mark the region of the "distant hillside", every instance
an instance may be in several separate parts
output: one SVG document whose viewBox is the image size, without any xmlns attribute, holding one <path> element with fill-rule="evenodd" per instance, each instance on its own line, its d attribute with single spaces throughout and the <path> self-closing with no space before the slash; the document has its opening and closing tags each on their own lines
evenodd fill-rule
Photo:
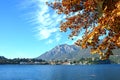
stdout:
<svg viewBox="0 0 120 80">
<path fill-rule="evenodd" d="M 38 57 L 37 58 L 37 59 L 41 59 L 49 61 L 50 60 L 64 60 L 68 59 L 73 60 L 77 60 L 81 58 L 95 57 L 99 55 L 91 55 L 90 53 L 90 49 L 82 49 L 79 47 L 75 45 L 71 45 L 63 44 L 61 45 L 59 45 L 54 48 L 53 49 L 49 51 L 44 53 Z M 117 50 L 113 50 L 114 55 L 109 58 L 111 59 L 112 57 L 112 60 L 115 60 L 116 57 L 117 59 L 120 58 L 120 49 L 115 49 Z"/>
<path fill-rule="evenodd" d="M 6 59 L 8 59 L 3 56 L 0 56 L 0 60 Z"/>
<path fill-rule="evenodd" d="M 46 61 L 51 60 L 65 60 L 66 59 L 75 60 L 79 59 L 83 57 L 84 58 L 94 56 L 90 54 L 90 50 L 88 49 L 81 49 L 81 48 L 74 45 L 70 45 L 64 44 L 62 45 L 56 46 L 56 47 L 49 51 L 43 54 L 36 58 L 39 59 L 48 60 Z"/>
<path fill-rule="evenodd" d="M 114 55 L 112 56 L 110 56 L 110 60 L 111 60 L 116 63 L 120 64 L 120 49 L 115 49 L 117 50 L 113 50 Z"/>
</svg>

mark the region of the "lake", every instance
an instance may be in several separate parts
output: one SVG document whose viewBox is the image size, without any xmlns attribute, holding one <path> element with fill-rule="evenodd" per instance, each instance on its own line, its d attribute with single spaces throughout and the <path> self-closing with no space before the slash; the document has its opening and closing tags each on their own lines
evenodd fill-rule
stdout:
<svg viewBox="0 0 120 80">
<path fill-rule="evenodd" d="M 0 80 L 120 80 L 120 65 L 0 65 Z"/>
</svg>

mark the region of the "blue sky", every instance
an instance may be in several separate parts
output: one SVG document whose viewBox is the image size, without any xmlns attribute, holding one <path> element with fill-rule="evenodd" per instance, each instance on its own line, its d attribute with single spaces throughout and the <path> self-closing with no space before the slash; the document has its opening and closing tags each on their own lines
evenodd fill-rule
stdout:
<svg viewBox="0 0 120 80">
<path fill-rule="evenodd" d="M 67 38 L 69 34 L 67 33 L 61 33 L 59 30 L 59 22 L 65 17 L 62 15 L 58 15 L 49 7 L 45 4 L 46 1 L 50 1 L 48 0 L 1 0 L 0 3 L 0 56 L 4 56 L 8 58 L 32 58 L 37 57 L 43 53 L 47 51 L 60 44 L 66 44 L 64 43 L 71 44 L 74 42 Z"/>
</svg>

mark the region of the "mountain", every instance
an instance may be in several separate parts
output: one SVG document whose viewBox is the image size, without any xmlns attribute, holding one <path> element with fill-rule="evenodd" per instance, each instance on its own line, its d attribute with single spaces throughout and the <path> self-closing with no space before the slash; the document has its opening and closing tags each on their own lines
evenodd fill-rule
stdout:
<svg viewBox="0 0 120 80">
<path fill-rule="evenodd" d="M 0 56 L 0 60 L 3 60 L 8 58 L 3 57 L 5 56 Z"/>
<path fill-rule="evenodd" d="M 90 49 L 81 49 L 80 47 L 73 45 L 62 44 L 62 45 L 57 46 L 51 50 L 47 52 L 46 52 L 38 57 L 37 58 L 37 59 L 41 59 L 49 61 L 50 60 L 64 60 L 68 59 L 72 60 L 76 60 L 82 58 L 90 57 L 94 56 L 90 54 Z"/>
<path fill-rule="evenodd" d="M 67 60 L 65 59 L 73 60 L 77 60 L 81 58 L 89 58 L 87 57 L 91 58 L 89 57 L 95 57 L 99 55 L 91 55 L 90 53 L 90 49 L 82 49 L 79 47 L 75 45 L 61 44 L 63 45 L 59 45 L 54 48 L 51 50 L 44 53 L 38 57 L 36 58 L 38 59 L 47 60 L 45 61 L 54 60 Z M 114 51 L 113 49 L 113 54 L 115 55 L 111 56 L 110 57 L 110 58 L 115 59 L 116 58 L 120 58 L 120 49 L 115 49 Z"/>
</svg>

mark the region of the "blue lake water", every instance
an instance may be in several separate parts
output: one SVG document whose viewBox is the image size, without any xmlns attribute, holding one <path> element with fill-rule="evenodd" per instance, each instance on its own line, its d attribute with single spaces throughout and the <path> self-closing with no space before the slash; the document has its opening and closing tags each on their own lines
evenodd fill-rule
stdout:
<svg viewBox="0 0 120 80">
<path fill-rule="evenodd" d="M 0 65 L 0 80 L 120 80 L 120 65 L 67 65 L 69 66 L 65 65 Z"/>
</svg>

